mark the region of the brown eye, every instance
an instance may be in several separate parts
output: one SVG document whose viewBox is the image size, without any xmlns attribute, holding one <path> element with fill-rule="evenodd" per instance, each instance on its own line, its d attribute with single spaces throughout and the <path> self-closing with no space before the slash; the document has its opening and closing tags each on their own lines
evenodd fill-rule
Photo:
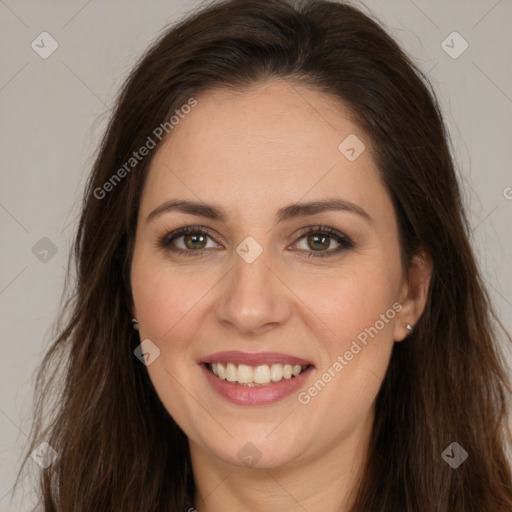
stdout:
<svg viewBox="0 0 512 512">
<path fill-rule="evenodd" d="M 308 257 L 329 257 L 338 254 L 344 250 L 349 249 L 354 247 L 353 242 L 346 236 L 332 228 L 323 226 L 319 226 L 308 229 L 302 233 L 296 245 L 300 250 L 308 252 Z M 305 242 L 302 248 L 298 246 L 302 240 Z M 333 249 L 331 246 L 333 242 L 336 244 Z"/>
<path fill-rule="evenodd" d="M 318 226 L 313 228 L 308 228 L 303 231 L 295 245 L 299 245 L 303 239 L 305 243 L 303 247 L 298 247 L 299 252 L 306 252 L 309 257 L 327 257 L 334 256 L 347 249 L 355 246 L 349 238 L 333 228 L 322 226 Z M 181 255 L 192 256 L 200 256 L 206 249 L 221 248 L 215 243 L 214 236 L 203 228 L 191 226 L 179 229 L 171 232 L 159 240 L 158 246 Z M 208 246 L 208 239 L 212 240 L 212 245 Z M 333 241 L 336 245 L 332 248 Z"/>
<path fill-rule="evenodd" d="M 314 250 L 324 250 L 328 249 L 331 241 L 331 237 L 323 235 L 307 235 L 307 242 L 310 248 Z"/>
<path fill-rule="evenodd" d="M 200 254 L 204 249 L 218 248 L 218 244 L 213 243 L 208 247 L 208 239 L 214 240 L 212 234 L 201 228 L 197 227 L 185 227 L 172 232 L 168 234 L 159 240 L 158 245 L 160 247 L 180 254 L 189 255 Z"/>
<path fill-rule="evenodd" d="M 185 247 L 192 250 L 199 249 L 205 249 L 207 241 L 206 238 L 208 237 L 201 233 L 192 233 L 184 235 L 178 238 L 183 238 L 184 243 Z"/>
</svg>

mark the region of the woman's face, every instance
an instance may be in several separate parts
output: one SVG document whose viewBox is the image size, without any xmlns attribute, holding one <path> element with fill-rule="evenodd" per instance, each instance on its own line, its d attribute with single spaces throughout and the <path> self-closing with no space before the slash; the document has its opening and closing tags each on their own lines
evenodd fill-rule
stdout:
<svg viewBox="0 0 512 512">
<path fill-rule="evenodd" d="M 197 97 L 198 104 L 180 120 L 153 160 L 142 195 L 131 272 L 134 307 L 146 353 L 150 353 L 147 370 L 161 402 L 189 438 L 193 453 L 240 466 L 274 467 L 306 463 L 329 452 L 344 450 L 369 436 L 373 418 L 374 402 L 385 374 L 393 344 L 407 335 L 403 322 L 414 323 L 420 312 L 401 267 L 397 223 L 389 196 L 380 181 L 367 138 L 324 93 L 274 79 L 241 92 L 215 91 Z M 190 232 L 174 233 L 185 227 Z"/>
</svg>

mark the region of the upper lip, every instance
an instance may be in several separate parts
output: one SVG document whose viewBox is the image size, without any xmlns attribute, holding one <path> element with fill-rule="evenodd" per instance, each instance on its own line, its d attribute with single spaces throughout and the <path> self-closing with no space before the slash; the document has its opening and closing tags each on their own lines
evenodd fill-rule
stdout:
<svg viewBox="0 0 512 512">
<path fill-rule="evenodd" d="M 282 353 L 274 352 L 267 352 L 251 353 L 239 351 L 222 351 L 206 356 L 199 363 L 226 363 L 230 362 L 236 364 L 245 364 L 249 366 L 257 366 L 267 364 L 269 365 L 274 364 L 313 365 L 312 362 L 298 357 Z"/>
</svg>

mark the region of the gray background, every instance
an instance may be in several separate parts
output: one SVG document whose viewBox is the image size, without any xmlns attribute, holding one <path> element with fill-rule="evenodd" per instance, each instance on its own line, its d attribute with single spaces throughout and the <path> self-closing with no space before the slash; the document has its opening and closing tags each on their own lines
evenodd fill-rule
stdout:
<svg viewBox="0 0 512 512">
<path fill-rule="evenodd" d="M 2 244 L 0 275 L 0 311 L 3 334 L 0 381 L 0 511 L 33 509 L 29 481 L 12 502 L 9 495 L 30 426 L 33 374 L 50 339 L 50 327 L 57 314 L 69 248 L 76 223 L 81 192 L 116 91 L 142 51 L 157 37 L 167 23 L 172 23 L 201 3 L 194 0 L 151 1 L 91 0 L 56 1 L 0 0 L 0 44 L 3 49 L 0 73 L 0 160 L 1 164 L 0 217 Z M 512 218 L 512 74 L 511 70 L 512 40 L 512 0 L 413 0 L 366 0 L 365 5 L 376 14 L 431 79 L 440 100 L 453 141 L 455 160 L 461 171 L 463 189 L 471 221 L 473 243 L 493 299 L 506 328 L 512 332 L 512 240 L 510 227 Z M 44 60 L 30 45 L 45 30 L 59 43 L 56 51 Z M 470 46 L 457 58 L 450 57 L 440 44 L 456 30 Z M 461 51 L 463 41 L 452 36 L 444 45 L 452 53 Z M 40 252 L 48 241 L 38 242 L 46 236 L 57 249 L 56 254 Z"/>
</svg>

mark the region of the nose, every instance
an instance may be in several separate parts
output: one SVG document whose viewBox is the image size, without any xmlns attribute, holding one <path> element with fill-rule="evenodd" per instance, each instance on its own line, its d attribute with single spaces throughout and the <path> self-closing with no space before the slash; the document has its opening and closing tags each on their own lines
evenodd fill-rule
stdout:
<svg viewBox="0 0 512 512">
<path fill-rule="evenodd" d="M 215 310 L 217 320 L 227 328 L 237 330 L 239 334 L 252 335 L 263 334 L 284 324 L 291 315 L 292 311 L 292 304 L 291 297 L 292 293 L 279 273 L 275 260 L 269 256 L 269 251 L 265 250 L 258 258 L 250 263 L 237 254 L 233 254 L 234 267 L 227 275 L 219 292 L 218 304 Z"/>
</svg>

